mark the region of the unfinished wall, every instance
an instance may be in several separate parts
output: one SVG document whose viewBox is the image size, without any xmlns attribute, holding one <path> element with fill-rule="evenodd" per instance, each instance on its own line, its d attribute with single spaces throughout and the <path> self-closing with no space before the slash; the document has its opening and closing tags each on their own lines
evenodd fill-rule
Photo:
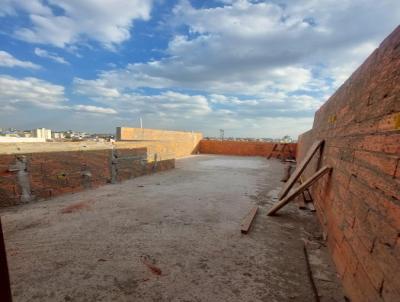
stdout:
<svg viewBox="0 0 400 302">
<path fill-rule="evenodd" d="M 242 156 L 268 156 L 271 152 L 275 143 L 266 142 L 246 141 L 208 140 L 200 140 L 200 153 L 209 154 L 237 155 Z M 289 144 L 289 149 L 283 153 L 286 154 L 291 154 L 295 157 L 296 151 L 296 144 Z"/>
<path fill-rule="evenodd" d="M 154 151 L 162 149 L 162 150 L 167 149 L 174 153 L 176 158 L 187 156 L 193 154 L 197 154 L 199 150 L 199 142 L 203 137 L 202 133 L 196 132 L 174 131 L 140 128 L 117 127 L 116 132 L 117 144 L 121 145 L 129 143 L 131 146 L 134 142 L 138 146 L 147 146 Z"/>
<path fill-rule="evenodd" d="M 170 144 L 152 143 L 147 146 L 143 144 L 101 144 L 89 142 L 85 143 L 68 143 L 18 144 L 2 145 L 0 157 L 0 206 L 8 206 L 39 199 L 48 198 L 69 192 L 74 192 L 106 184 L 120 181 L 162 170 L 173 168 L 175 163 L 175 146 Z"/>
<path fill-rule="evenodd" d="M 313 129 L 299 137 L 298 156 L 300 161 L 314 140 L 322 138 L 326 141 L 322 157 L 322 164 L 330 164 L 333 168 L 332 175 L 324 178 L 313 186 L 312 191 L 319 219 L 327 235 L 328 244 L 345 289 L 352 301 L 399 301 L 400 296 L 400 112 L 400 28 L 399 26 L 326 103 L 315 114 Z M 316 170 L 317 158 L 306 171 L 307 176 Z"/>
</svg>

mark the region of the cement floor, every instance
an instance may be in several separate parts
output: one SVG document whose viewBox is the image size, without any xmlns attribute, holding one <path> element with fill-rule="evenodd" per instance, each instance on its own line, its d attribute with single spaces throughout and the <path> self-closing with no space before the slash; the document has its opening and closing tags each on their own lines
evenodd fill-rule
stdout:
<svg viewBox="0 0 400 302">
<path fill-rule="evenodd" d="M 109 185 L 95 189 L 1 211 L 8 255 L 14 301 L 242 301 L 314 301 L 313 292 L 308 278 L 303 250 L 302 236 L 313 232 L 316 227 L 315 215 L 298 211 L 294 205 L 284 208 L 280 217 L 267 217 L 265 213 L 282 185 L 279 181 L 283 171 L 281 162 L 257 157 L 240 157 L 202 155 L 177 160 L 176 169 L 138 178 L 114 185 Z M 258 204 L 261 208 L 250 232 L 247 236 L 240 233 L 240 222 L 254 204 Z M 313 255 L 321 269 L 317 272 L 326 281 L 335 284 L 334 273 L 326 263 L 325 255 Z M 340 291 L 328 291 L 325 301 L 339 301 Z"/>
</svg>

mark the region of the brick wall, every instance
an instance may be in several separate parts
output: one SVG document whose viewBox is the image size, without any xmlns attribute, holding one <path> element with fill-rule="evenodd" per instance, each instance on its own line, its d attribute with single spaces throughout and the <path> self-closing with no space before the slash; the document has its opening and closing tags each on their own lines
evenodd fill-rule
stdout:
<svg viewBox="0 0 400 302">
<path fill-rule="evenodd" d="M 0 154 L 0 207 L 18 204 L 24 202 L 24 191 L 29 195 L 29 200 L 45 199 L 65 193 L 78 191 L 120 181 L 155 172 L 173 168 L 175 164 L 175 149 L 176 145 L 171 144 L 153 143 L 148 146 L 144 144 L 103 144 L 102 150 L 98 144 L 54 143 L 47 143 L 33 146 L 18 144 L 18 151 L 13 154 Z M 14 149 L 9 146 L 1 151 Z M 38 152 L 32 152 L 33 148 Z M 46 152 L 48 148 L 52 152 Z M 20 170 L 23 174 L 21 179 Z"/>
<path fill-rule="evenodd" d="M 345 290 L 352 301 L 400 301 L 400 135 L 400 27 L 398 27 L 370 56 L 337 91 L 316 113 L 312 130 L 300 136 L 298 144 L 298 159 L 302 159 L 309 146 L 317 139 L 325 139 L 325 144 L 322 154 L 322 164 L 330 164 L 333 168 L 331 176 L 326 176 L 311 187 L 319 219 L 327 236 L 327 241 Z M 305 172 L 307 177 L 317 169 L 318 158 L 315 158 Z"/>
<path fill-rule="evenodd" d="M 263 142 L 241 141 L 202 140 L 200 142 L 200 153 L 209 154 L 237 155 L 242 156 L 268 156 L 271 152 L 275 143 Z M 296 144 L 289 144 L 289 149 L 286 149 L 285 154 L 291 154 L 295 157 L 296 151 Z"/>
<path fill-rule="evenodd" d="M 116 136 L 117 140 L 121 141 L 144 140 L 167 140 L 180 141 L 193 140 L 198 141 L 202 139 L 203 134 L 198 132 L 178 131 L 174 131 L 154 129 L 140 128 L 121 127 L 117 127 L 116 132 Z"/>
</svg>

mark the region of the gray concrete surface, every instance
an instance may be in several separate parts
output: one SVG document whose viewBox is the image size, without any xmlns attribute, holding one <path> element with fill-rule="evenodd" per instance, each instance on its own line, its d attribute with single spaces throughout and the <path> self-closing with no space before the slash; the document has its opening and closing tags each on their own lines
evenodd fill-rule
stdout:
<svg viewBox="0 0 400 302">
<path fill-rule="evenodd" d="M 7 209 L 1 211 L 9 260 L 13 295 L 15 301 L 239 301 L 313 301 L 313 293 L 307 276 L 302 239 L 306 233 L 311 241 L 313 231 L 317 232 L 315 216 L 310 213 L 300 213 L 293 204 L 283 210 L 279 217 L 266 217 L 266 210 L 273 202 L 281 186 L 280 179 L 283 169 L 280 162 L 257 157 L 240 157 L 201 155 L 177 160 L 176 169 L 134 179 L 118 184 Z M 327 253 L 318 247 L 318 252 L 311 255 L 319 266 L 318 276 L 322 275 L 323 282 L 335 283 L 334 272 L 320 253 Z M 254 204 L 259 204 L 260 210 L 248 235 L 240 234 L 240 222 Z M 324 292 L 323 297 L 328 301 L 338 301 L 341 292 L 335 287 Z"/>
</svg>

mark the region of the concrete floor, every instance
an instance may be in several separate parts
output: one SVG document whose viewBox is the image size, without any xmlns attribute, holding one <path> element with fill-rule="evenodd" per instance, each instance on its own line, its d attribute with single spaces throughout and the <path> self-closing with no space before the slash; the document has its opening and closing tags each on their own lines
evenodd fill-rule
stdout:
<svg viewBox="0 0 400 302">
<path fill-rule="evenodd" d="M 311 234 L 316 227 L 315 215 L 308 213 L 300 213 L 293 204 L 283 210 L 279 217 L 266 217 L 265 211 L 273 202 L 282 185 L 279 181 L 283 170 L 280 162 L 259 157 L 240 157 L 202 155 L 177 160 L 176 169 L 142 177 L 116 184 L 1 211 L 9 261 L 13 295 L 15 301 L 239 301 L 313 301 L 313 293 L 306 270 L 302 238 L 308 226 L 307 234 Z M 240 234 L 240 222 L 255 203 L 261 207 L 249 235 Z M 334 273 L 325 262 L 325 255 L 314 257 L 315 263 L 326 268 L 318 271 L 321 279 L 335 284 Z M 339 301 L 340 291 L 329 292 L 326 301 Z"/>
</svg>

